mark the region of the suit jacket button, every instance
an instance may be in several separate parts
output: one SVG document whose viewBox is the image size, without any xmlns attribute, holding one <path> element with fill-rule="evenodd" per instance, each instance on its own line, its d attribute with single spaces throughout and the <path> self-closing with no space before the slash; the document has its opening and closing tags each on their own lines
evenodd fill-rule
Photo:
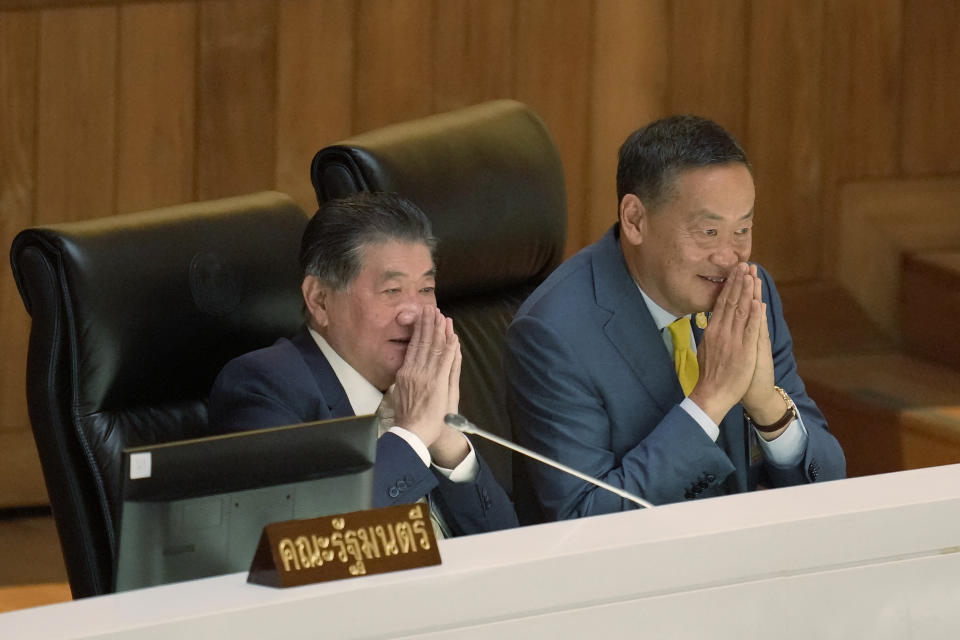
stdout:
<svg viewBox="0 0 960 640">
<path fill-rule="evenodd" d="M 709 472 L 706 476 L 706 482 L 711 483 L 716 479 L 714 474 L 710 473 Z"/>
<path fill-rule="evenodd" d="M 403 491 L 407 489 L 407 483 L 403 480 L 399 480 L 396 485 L 399 490 Z"/>
<path fill-rule="evenodd" d="M 398 497 L 400 492 L 396 486 L 392 487 L 391 486 L 388 492 L 388 493 L 391 498 L 396 498 Z"/>
</svg>

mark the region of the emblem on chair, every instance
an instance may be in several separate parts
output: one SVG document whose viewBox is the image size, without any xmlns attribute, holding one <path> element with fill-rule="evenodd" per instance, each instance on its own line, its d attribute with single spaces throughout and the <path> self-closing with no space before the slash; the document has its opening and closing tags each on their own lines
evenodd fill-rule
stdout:
<svg viewBox="0 0 960 640">
<path fill-rule="evenodd" d="M 211 316 L 224 316 L 235 310 L 243 298 L 243 289 L 240 279 L 230 264 L 217 254 L 205 252 L 195 254 L 191 260 L 189 278 L 191 294 L 198 308 Z"/>
</svg>

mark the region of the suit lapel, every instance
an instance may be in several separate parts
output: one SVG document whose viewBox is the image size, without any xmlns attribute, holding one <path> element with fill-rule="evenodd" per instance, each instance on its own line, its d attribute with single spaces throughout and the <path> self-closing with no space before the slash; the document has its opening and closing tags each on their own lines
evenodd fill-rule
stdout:
<svg viewBox="0 0 960 640">
<path fill-rule="evenodd" d="M 355 415 L 353 409 L 343 388 L 329 363 L 323 355 L 305 325 L 291 340 L 298 350 L 307 366 L 313 375 L 313 378 L 333 417 L 342 417 Z"/>
<path fill-rule="evenodd" d="M 618 242 L 615 225 L 599 242 L 592 261 L 594 284 L 597 305 L 610 312 L 611 316 L 604 328 L 607 337 L 624 358 L 640 382 L 664 414 L 683 399 L 683 392 L 675 372 L 673 363 L 663 344 L 661 337 L 637 287 L 628 270 Z"/>
</svg>

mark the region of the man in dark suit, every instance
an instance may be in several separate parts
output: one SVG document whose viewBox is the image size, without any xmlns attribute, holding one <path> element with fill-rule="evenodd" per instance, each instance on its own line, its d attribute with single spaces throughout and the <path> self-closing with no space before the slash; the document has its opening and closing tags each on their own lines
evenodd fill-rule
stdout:
<svg viewBox="0 0 960 640">
<path fill-rule="evenodd" d="M 302 288 L 308 322 L 297 335 L 231 361 L 218 376 L 210 395 L 209 412 L 212 430 L 222 432 L 268 427 L 376 412 L 382 417 L 374 473 L 374 507 L 411 503 L 428 496 L 435 525 L 443 535 L 461 535 L 517 526 L 516 515 L 508 497 L 465 436 L 442 422 L 445 414 L 458 411 L 461 352 L 451 321 L 436 308 L 433 250 L 436 243 L 426 216 L 411 202 L 393 194 L 361 194 L 324 204 L 309 223 L 303 237 L 300 258 L 304 273 Z"/>
<path fill-rule="evenodd" d="M 505 361 L 508 383 L 508 404 L 516 437 L 525 445 L 657 504 L 752 490 L 759 482 L 775 487 L 841 478 L 845 475 L 844 454 L 798 376 L 790 336 L 772 278 L 759 266 L 749 263 L 755 194 L 751 168 L 740 145 L 717 124 L 701 118 L 681 116 L 657 121 L 633 133 L 620 149 L 617 183 L 619 204 L 618 222 L 599 242 L 586 248 L 559 267 L 522 305 L 508 331 Z M 534 462 L 527 467 L 536 495 L 548 518 L 567 518 L 636 508 L 634 503 Z"/>
</svg>

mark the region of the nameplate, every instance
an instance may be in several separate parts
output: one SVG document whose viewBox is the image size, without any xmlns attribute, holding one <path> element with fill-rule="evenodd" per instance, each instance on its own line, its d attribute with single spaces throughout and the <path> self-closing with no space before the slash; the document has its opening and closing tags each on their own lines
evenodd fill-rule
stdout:
<svg viewBox="0 0 960 640">
<path fill-rule="evenodd" d="M 292 520 L 265 525 L 248 576 L 247 582 L 276 587 L 287 587 L 439 564 L 441 560 L 427 505 L 418 503 L 302 520 Z"/>
</svg>

